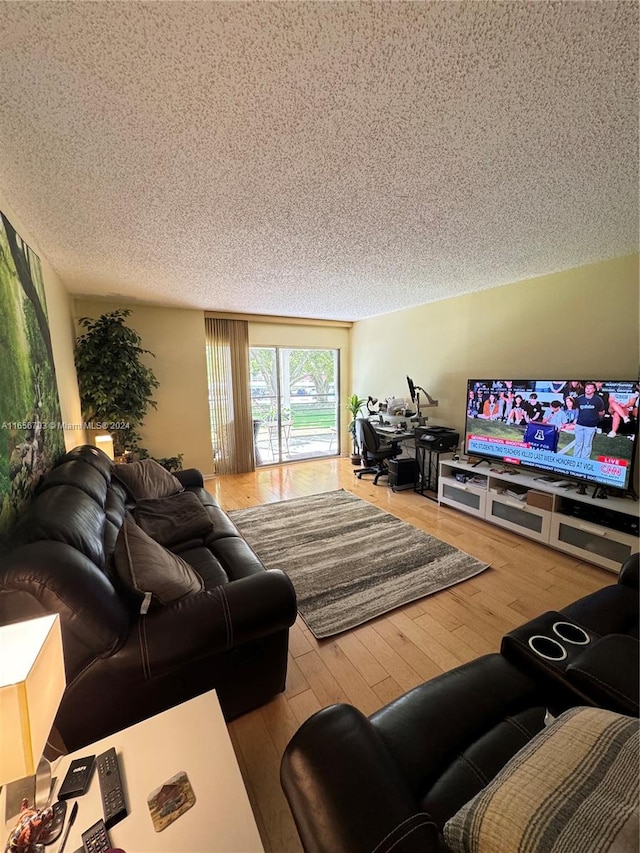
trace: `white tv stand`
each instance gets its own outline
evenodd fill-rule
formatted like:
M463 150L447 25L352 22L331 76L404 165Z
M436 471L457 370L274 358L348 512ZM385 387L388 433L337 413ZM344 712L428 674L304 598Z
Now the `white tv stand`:
M640 503L630 498L609 497L605 499L592 498L593 486L589 484L586 495L578 494L578 483L553 476L554 482L545 482L543 472L507 473L510 469L499 463L488 467L486 463L475 467L469 460L446 460L440 461L439 472L438 503L447 505L615 572L619 571L621 563L632 553L638 550L638 520L640 513ZM463 483L456 476L467 478Z

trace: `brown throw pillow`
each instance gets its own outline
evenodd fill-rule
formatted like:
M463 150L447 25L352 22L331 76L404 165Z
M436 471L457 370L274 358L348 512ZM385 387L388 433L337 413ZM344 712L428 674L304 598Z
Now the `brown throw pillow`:
M157 498L163 498L183 491L183 487L180 481L153 459L145 459L134 463L120 464L115 466L114 474L123 484L134 499Z
M203 505L193 493L186 491L165 498L140 500L136 503L133 514L137 523L154 541L167 548L196 539L201 539L211 532L213 528L212 521Z
M183 559L162 547L147 535L130 517L126 517L117 539L114 554L114 563L119 577L127 587L143 597L141 612L146 612L150 599L165 605L192 593L200 592L203 588L202 580L192 567Z

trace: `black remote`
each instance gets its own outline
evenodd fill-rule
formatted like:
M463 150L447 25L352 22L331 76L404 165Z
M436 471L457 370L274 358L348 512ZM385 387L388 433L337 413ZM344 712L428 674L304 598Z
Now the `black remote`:
M86 757L74 760L69 767L62 784L58 792L58 799L61 800L78 797L84 794L89 786L94 766L95 755L87 756Z
M90 828L81 834L84 853L104 853L111 848L111 844L104 821L100 819Z
M105 824L108 829L127 816L127 812L121 780L118 759L115 748L111 748L98 756L96 763L99 779Z

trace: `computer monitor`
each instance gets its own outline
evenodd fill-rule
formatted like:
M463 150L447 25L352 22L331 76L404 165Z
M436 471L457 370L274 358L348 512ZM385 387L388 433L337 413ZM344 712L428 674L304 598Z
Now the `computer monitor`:
M416 402L416 387L412 379L407 375L407 381L409 389L411 401L414 403Z

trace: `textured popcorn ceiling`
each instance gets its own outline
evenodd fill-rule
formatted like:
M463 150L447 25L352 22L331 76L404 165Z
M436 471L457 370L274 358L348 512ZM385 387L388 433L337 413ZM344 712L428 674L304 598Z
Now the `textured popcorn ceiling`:
M638 250L638 5L634 2L197 2L129 2L0 2L0 188L72 293L129 296L145 301L218 310L353 320Z

